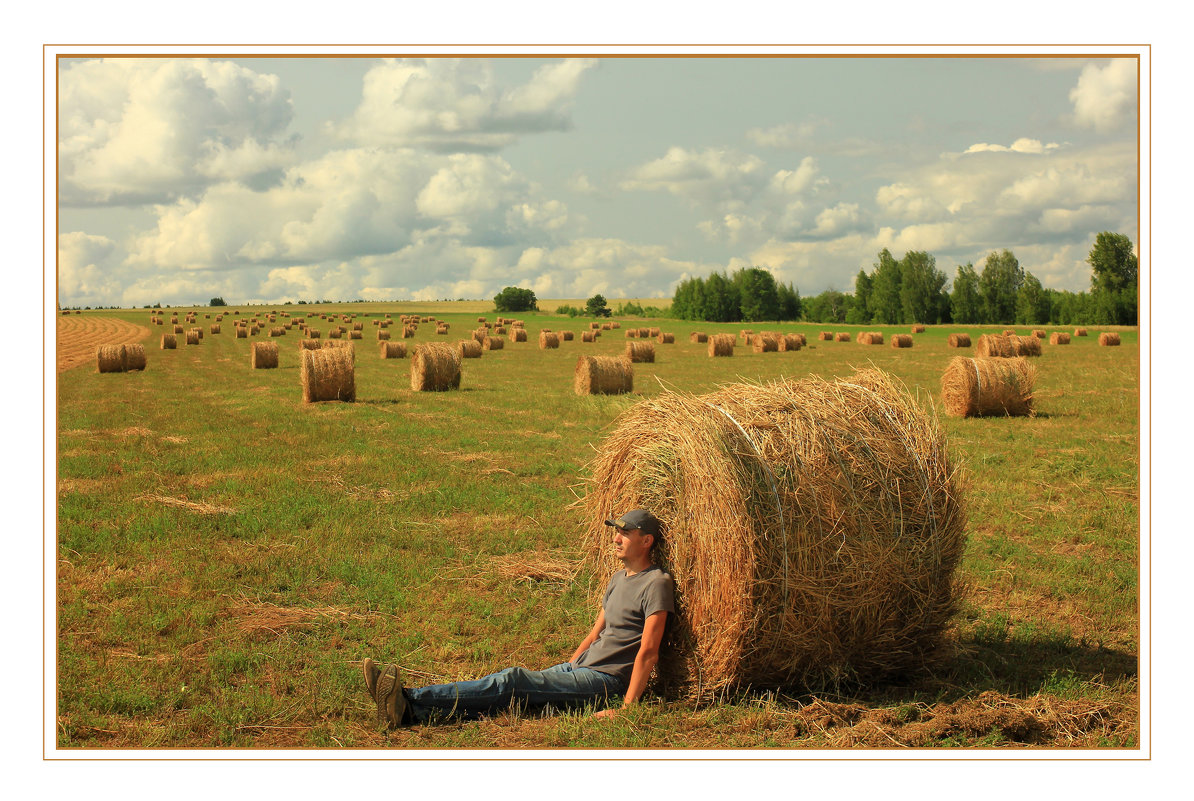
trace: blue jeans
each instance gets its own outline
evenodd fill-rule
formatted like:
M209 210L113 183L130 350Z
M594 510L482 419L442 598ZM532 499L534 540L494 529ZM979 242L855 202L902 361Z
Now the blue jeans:
M480 715L504 711L514 704L529 708L545 707L568 708L606 700L625 693L626 685L620 678L592 669L564 663L539 671L534 671L519 667L512 667L475 680L404 689L409 716L416 722L425 722L434 717L472 718Z

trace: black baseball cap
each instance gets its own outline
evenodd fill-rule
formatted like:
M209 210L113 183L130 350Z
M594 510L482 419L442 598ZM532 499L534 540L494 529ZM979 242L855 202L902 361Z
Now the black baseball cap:
M658 541L660 533L661 523L653 514L643 509L632 509L615 520L606 520L604 524L624 530L640 529L644 534L652 534Z

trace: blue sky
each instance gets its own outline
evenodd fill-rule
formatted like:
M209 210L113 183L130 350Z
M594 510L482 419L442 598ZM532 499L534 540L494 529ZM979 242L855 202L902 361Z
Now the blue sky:
M59 302L63 305L193 304L218 294L235 303L309 300L489 298L507 284L533 288L540 298L667 297L685 277L756 265L808 296L830 288L849 291L859 269L870 269L879 250L928 250L951 279L958 264L981 262L991 250L1009 248L1045 286L1078 291L1089 287L1087 255L1098 231L1113 230L1137 240L1137 75L1135 58L907 57L621 58L602 53L592 58L126 58L59 61Z

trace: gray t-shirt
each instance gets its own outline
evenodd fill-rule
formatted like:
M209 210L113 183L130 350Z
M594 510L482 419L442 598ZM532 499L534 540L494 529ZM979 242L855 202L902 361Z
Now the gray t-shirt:
M646 618L659 611L674 613L674 591L672 577L657 566L652 566L628 578L624 569L611 578L603 600L605 625L598 637L574 664L616 676L627 683L632 675L634 662L640 647Z

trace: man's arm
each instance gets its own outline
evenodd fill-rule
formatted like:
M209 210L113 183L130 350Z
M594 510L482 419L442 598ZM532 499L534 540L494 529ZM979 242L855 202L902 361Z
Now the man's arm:
M602 608L599 613L594 626L586 637L581 643L568 661L571 662L576 662L598 637L605 626L605 621L604 608Z
M668 613L661 610L648 617L645 622L640 648L636 656L627 690L624 696L623 709L638 701L645 689L651 673L658 661L660 649ZM612 717L617 710L609 709L596 713L596 717Z

